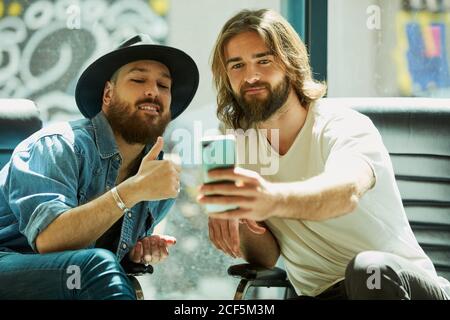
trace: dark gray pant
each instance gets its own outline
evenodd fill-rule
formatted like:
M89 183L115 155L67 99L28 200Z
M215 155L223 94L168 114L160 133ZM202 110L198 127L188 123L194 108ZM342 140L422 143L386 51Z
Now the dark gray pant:
M326 300L345 299L373 299L396 300L427 300L431 299L436 300L446 300L448 298L433 278L430 277L426 272L402 257L389 253L374 251L366 251L359 254L351 260L346 269L345 279L322 293L315 298Z

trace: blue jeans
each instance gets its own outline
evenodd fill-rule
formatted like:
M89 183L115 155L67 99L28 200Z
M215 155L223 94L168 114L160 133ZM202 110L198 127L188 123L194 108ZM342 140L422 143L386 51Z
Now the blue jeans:
M101 300L105 299L118 300L126 300L135 299L135 294L126 274L114 254L107 250L101 249L85 249L81 250L60 252L47 254L24 254L12 252L0 252L0 299L86 299Z

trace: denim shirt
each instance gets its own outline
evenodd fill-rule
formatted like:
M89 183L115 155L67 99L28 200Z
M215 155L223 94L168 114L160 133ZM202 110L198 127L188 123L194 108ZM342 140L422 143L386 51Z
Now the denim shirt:
M122 160L111 127L102 111L93 118L55 124L42 129L20 143L14 151L10 160L0 171L0 251L36 252L36 238L45 228L61 214L96 198L114 187ZM139 202L130 211L125 213L116 255L120 261L139 239L152 234L155 225L165 217L174 203L175 199L165 199L167 200ZM152 146L147 144L144 153L148 153ZM94 247L96 243L91 243L88 248ZM157 159L162 159L162 151Z

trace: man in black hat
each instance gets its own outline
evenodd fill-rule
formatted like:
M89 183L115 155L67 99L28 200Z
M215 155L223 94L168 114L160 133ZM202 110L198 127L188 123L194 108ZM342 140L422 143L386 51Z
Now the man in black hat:
M134 299L135 295L120 263L153 264L164 260L168 254L168 247L176 242L173 237L153 235L154 226L164 218L173 204L180 187L179 177L180 167L168 160L163 160L163 133L168 123L182 113L190 103L198 87L199 74L195 62L185 53L175 48L153 44L147 35L138 35L125 42L118 49L99 58L84 71L77 84L75 96L79 109L86 119L53 125L39 131L25 140L15 149L10 161L0 172L0 299Z

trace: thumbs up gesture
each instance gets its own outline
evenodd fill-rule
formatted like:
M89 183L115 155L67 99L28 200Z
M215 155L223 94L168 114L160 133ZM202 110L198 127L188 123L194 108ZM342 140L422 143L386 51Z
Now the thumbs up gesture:
M156 160L159 154L162 150L164 145L164 141L162 137L158 137L155 143L150 151L144 156L142 161L146 161L145 160L149 161Z
M181 170L180 166L169 160L156 160L163 147L164 143L162 136L158 138L151 150L142 159L140 166L136 175L125 181L127 184L131 184L136 202L158 200L170 198L175 198L178 194L180 187L180 180L179 176Z

